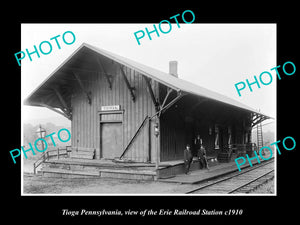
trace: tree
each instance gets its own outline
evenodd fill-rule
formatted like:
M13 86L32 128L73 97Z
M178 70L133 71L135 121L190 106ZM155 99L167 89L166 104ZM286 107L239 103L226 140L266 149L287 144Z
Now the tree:
M27 145L29 143L31 143L35 141L38 137L36 132L37 128L38 127L34 127L32 124L28 123L29 124L24 124L23 129L23 131L24 143L22 144Z

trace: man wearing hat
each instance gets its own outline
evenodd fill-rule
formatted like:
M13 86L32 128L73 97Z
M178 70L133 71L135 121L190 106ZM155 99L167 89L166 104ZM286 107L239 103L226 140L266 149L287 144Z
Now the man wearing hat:
M199 162L200 165L200 169L205 168L209 169L208 166L206 155L206 151L203 145L202 139L201 139L199 134L198 134L194 142L197 150L197 155Z
M185 174L188 174L189 172L190 166L192 162L193 157L192 154L190 147L190 146L191 145L187 144L185 149L184 150L184 156L185 170Z

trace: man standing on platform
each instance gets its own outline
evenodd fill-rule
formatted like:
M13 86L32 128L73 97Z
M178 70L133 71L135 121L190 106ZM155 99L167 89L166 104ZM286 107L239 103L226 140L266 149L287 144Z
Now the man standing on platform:
M187 144L185 149L184 150L184 156L185 170L185 174L188 174L189 172L190 166L192 162L193 157L192 154L190 147L190 146L191 145Z
M203 148L202 138L201 140L199 133L196 138L194 143L197 150L197 156L199 161L200 167L200 169L205 168L209 169L208 166L206 155L206 151L204 147Z
M202 145L202 139L200 138L200 134L198 134L194 141L195 148L197 151L198 152Z
M202 145L198 151L198 158L200 165L200 169L204 168L209 169L207 160L206 155L206 151L204 147Z

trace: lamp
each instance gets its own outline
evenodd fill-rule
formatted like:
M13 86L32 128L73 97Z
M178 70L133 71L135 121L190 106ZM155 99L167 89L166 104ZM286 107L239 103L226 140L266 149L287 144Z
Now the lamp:
M45 129L40 126L42 125L39 125L39 127L36 132L39 138L44 138L46 133L46 130Z
M159 126L157 122L154 124L154 133L157 138L159 134Z
M46 130L45 129L40 126L42 125L39 125L39 127L36 132L39 138L44 139L45 138ZM44 143L42 140L42 149L44 149Z

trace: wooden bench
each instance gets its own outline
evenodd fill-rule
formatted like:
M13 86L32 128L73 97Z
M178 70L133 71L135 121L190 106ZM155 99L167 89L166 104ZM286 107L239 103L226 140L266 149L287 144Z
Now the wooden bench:
M70 154L70 158L74 158L87 159L94 159L95 157L95 149L93 148L76 147L75 147L72 147L72 152Z

